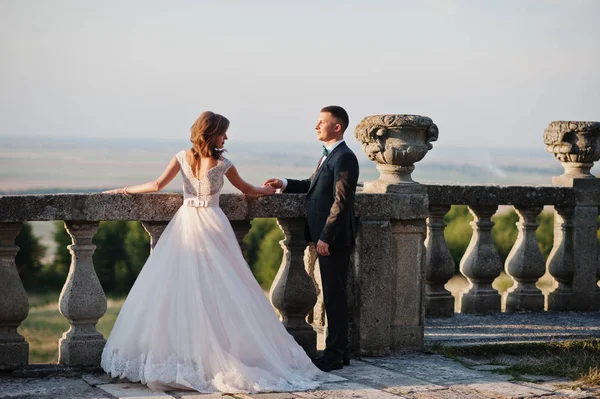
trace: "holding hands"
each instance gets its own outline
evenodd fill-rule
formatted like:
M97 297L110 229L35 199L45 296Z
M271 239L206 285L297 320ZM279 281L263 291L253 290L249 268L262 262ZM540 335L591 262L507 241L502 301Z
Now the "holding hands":
M275 189L280 189L283 187L283 183L282 180L274 178L272 178L265 181L264 186L268 186L267 185L274 188Z
M276 189L272 186L265 183L259 190L261 191L260 194L265 195L271 195L275 193Z

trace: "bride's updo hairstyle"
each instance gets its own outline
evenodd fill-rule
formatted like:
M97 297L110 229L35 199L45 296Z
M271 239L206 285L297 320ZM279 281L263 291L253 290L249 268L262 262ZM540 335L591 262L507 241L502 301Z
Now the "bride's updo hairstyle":
M230 123L227 118L219 114L214 113L210 111L206 111L201 114L191 128L191 138L192 146L191 151L193 155L192 165L192 170L196 170L201 156L204 157L210 157L217 160L220 158L224 150L215 148L216 139L220 136L226 133Z

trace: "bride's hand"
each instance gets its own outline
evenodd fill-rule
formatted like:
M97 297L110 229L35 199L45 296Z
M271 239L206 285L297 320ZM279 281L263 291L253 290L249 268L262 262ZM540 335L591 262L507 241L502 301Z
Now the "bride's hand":
M119 188L121 189L116 189L104 191L101 193L110 194L120 194L127 195L131 194L127 191L127 188Z
M272 186L268 184L267 184L262 187L263 195L271 195L275 193L276 191L276 189Z

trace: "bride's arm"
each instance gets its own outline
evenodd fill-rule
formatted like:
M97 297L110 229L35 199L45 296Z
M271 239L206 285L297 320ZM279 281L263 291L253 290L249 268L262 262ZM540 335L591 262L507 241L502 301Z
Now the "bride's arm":
M172 181L179 171L180 167L176 157L174 157L160 177L153 181L133 186L106 191L103 193L112 194L130 194L143 193L156 192L161 190Z
M269 185L266 185L262 187L253 186L242 179L236 169L235 166L231 166L225 174L234 187L235 187L243 193L247 194L270 195L275 193L275 189Z

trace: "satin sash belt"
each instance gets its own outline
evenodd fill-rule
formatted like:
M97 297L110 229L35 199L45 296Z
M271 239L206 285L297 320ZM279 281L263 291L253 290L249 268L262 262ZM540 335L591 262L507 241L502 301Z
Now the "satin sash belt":
M218 201L199 200L199 199L194 198L184 199L184 205L191 207L205 207L218 206ZM213 202L217 202L216 204Z

